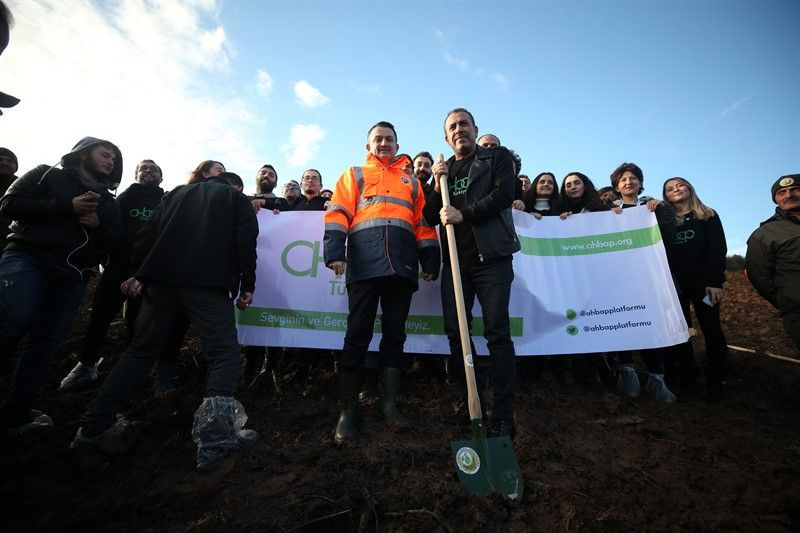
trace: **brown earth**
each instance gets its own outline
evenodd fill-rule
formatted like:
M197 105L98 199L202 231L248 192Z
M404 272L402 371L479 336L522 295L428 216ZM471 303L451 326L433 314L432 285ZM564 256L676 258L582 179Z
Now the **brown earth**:
M207 474L196 473L190 431L193 412L202 397L203 372L196 338L183 349L179 393L157 402L148 389L140 392L126 416L142 422L136 447L124 456L76 458L66 449L77 428L77 418L97 390L56 393L59 380L74 364L72 356L89 314L86 308L62 349L38 404L57 424L49 436L0 438L1 531L48 530L253 530L282 531L336 512L349 510L359 531L695 530L798 531L800 527L800 364L769 358L764 352L800 358L782 329L777 313L754 293L741 272L730 273L723 307L724 326L729 344L757 350L759 354L731 351L726 399L712 405L699 396L666 408L643 396L638 402L623 402L610 387L596 392L581 386L577 394L569 394L546 373L541 380L523 379L518 397L516 451L526 484L522 502L512 505L498 497L467 496L458 481L450 455L450 441L469 437L469 430L439 426L437 419L454 401L437 358L418 361L410 375L404 409L414 421L414 430L401 434L390 433L376 416L374 403L366 406L362 437L342 449L334 445L331 432L337 416L335 372L331 357L317 354L308 373L296 353L276 364L280 393L271 384L239 395L261 440ZM120 340L112 340L104 356L118 357ZM702 341L695 343L699 361L703 360ZM112 338L122 338L121 328L115 325ZM5 368L3 390L12 369Z

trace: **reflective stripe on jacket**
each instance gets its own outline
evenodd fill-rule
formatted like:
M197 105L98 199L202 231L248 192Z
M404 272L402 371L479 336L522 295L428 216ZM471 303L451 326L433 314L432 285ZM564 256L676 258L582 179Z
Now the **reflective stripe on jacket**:
M425 201L419 181L405 173L404 169L409 163L408 157L402 157L386 165L370 153L363 167L350 167L338 180L328 209L325 214L324 259L326 266L334 261L347 261L346 283L391 275L397 275L409 279L416 288L418 284L418 261L424 272L438 276L440 259L438 240L434 229L424 221L422 214Z

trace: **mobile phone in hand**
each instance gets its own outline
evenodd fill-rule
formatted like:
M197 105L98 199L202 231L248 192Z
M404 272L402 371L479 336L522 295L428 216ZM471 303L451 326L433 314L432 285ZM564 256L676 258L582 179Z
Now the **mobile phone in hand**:
M90 191L92 190L85 192L91 197L97 199L101 198L101 195L94 191Z

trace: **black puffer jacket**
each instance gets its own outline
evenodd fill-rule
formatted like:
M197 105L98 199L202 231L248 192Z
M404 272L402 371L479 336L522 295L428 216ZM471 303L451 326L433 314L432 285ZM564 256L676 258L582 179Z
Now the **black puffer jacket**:
M477 146L474 161L469 169L467 189L465 193L467 205L462 211L464 221L472 226L481 262L500 257L509 256L521 249L514 225L510 206L515 196L515 188L518 181L513 172L513 165L501 165L505 168L509 168L509 172L495 172L502 158L511 161L511 154L506 148L498 147L489 149ZM428 223L433 227L440 223L439 212L443 205L441 196L432 190L426 197L426 204L423 212ZM440 237L443 258L449 257L445 232L441 230ZM449 167L454 159L454 155L447 162Z
M800 218L777 207L775 215L763 222L747 241L746 265L748 278L758 292L783 314L800 313Z
M13 220L5 249L23 251L39 259L55 273L75 278L86 278L90 269L107 260L106 254L116 246L121 236L121 216L119 206L115 198L102 186L92 189L101 195L97 212L100 224L96 229L82 226L73 210L72 199L87 192L88 187L80 178L74 166L64 169L40 165L16 180L0 200L0 212L5 219Z

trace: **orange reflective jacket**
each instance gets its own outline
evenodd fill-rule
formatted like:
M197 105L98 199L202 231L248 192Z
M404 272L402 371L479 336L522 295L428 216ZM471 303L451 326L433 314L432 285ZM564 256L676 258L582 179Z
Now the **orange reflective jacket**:
M438 276L440 265L440 253L436 232L425 220L422 214L425 201L419 180L405 173L404 168L411 162L404 156L386 165L370 153L364 166L350 168L342 174L336 184L330 206L325 214L324 258L326 265L334 261L347 261L346 282L396 275L407 278L417 287L419 263L423 271Z

